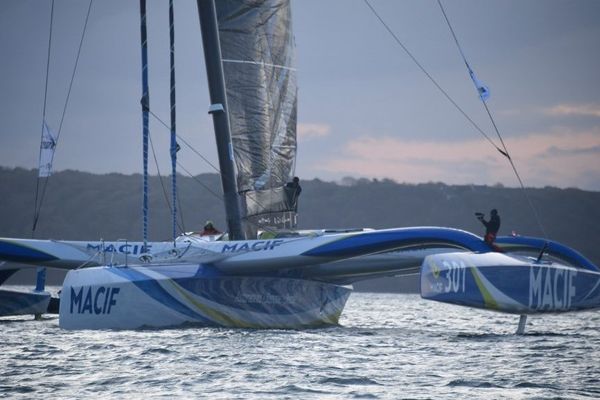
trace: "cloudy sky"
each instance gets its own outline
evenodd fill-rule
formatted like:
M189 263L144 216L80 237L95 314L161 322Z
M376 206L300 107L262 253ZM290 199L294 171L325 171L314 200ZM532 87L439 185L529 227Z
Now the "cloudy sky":
M298 0L292 3L297 48L299 91L299 148L296 174L305 179L341 180L344 176L390 178L400 182L442 181L451 184L518 184L509 165L436 88L401 49L362 0ZM533 0L527 1L447 0L443 3L472 68L491 91L489 106L526 185L600 189L600 1L590 0ZM140 61L138 0L105 0L94 2L79 65L56 154L55 170L74 169L98 173L114 172L133 173L141 171ZM36 168L41 130L50 7L50 0L2 0L0 8L0 166ZM397 36L448 93L484 131L494 138L494 133L435 0L369 0ZM216 165L212 124L207 112L209 102L196 6L193 0L176 0L178 134ZM87 9L87 0L56 0L46 120L57 131ZM168 121L168 1L148 0L151 109ZM151 131L162 173L168 172L168 131L153 119ZM190 173L215 172L206 162L184 146L180 154L181 163Z

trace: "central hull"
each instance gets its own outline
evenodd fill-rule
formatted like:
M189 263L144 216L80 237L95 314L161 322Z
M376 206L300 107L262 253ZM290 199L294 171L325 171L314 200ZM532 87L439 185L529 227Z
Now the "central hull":
M59 325L65 329L126 329L175 327L184 324L219 327L296 329L325 326L337 324L351 290L343 286L301 279L267 277L223 276L210 267L190 264L124 267L97 267L70 271L65 279L61 295Z

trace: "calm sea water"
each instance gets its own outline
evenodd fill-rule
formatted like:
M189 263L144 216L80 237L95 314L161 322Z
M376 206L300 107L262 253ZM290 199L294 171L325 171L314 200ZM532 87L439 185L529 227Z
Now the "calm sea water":
M518 317L480 311L424 301L415 295L353 293L338 327L302 331L219 329L190 327L181 329L133 331L64 331L58 328L58 317L47 317L41 321L33 321L30 317L0 319L0 397L21 398L47 397L54 398L171 398L293 399L504 398L600 398L600 312L530 318L526 336L514 336Z

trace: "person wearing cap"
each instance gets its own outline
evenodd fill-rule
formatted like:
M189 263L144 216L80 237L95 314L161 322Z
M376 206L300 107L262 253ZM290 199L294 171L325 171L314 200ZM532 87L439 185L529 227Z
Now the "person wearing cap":
M214 227L213 222L209 220L205 224L203 230L200 235L203 236L217 235L221 233L221 232Z
M486 231L484 239L485 242L492 246L495 240L501 224L500 218L496 209L492 209L490 212L490 220L486 221L484 218L484 214L478 212L476 215L479 221L486 227Z

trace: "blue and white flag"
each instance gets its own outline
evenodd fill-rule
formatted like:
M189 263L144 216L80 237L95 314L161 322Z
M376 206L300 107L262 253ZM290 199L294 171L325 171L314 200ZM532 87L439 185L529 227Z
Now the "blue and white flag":
M490 96L490 91L488 87L484 85L479 81L470 67L469 68L469 73L472 80L478 92L480 99L485 102Z
M51 176L52 172L52 163L56 146L56 136L50 129L44 120L43 126L40 152L39 165L39 177L47 177Z

